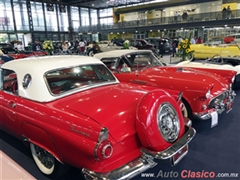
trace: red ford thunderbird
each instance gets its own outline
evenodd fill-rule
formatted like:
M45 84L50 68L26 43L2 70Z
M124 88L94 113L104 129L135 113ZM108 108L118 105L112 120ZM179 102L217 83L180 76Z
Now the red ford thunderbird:
M186 126L186 119L182 115L178 102L181 97L178 91L167 91L153 87L124 83L120 83L106 66L99 60L91 57L71 56L47 56L43 57L28 58L17 61L11 61L2 65L0 71L0 127L5 131L21 139L30 149L34 160L40 171L50 178L59 177L66 167L70 165L81 169L85 179L102 179L106 180L129 179L157 164L155 159L170 159L173 165L177 164L188 152L188 144L195 135L195 131L192 127Z
M149 50L119 50L117 51L111 51L97 54L94 56L102 61L111 69L115 72L115 76L122 82L129 82L135 84L146 85L155 87L171 89L183 92L183 101L186 110L183 114L190 118L196 117L204 120L212 118L212 122L211 126L214 127L218 122L218 114L220 114L224 111L231 111L235 93L231 87L237 71L220 70L214 69L206 69L205 71L195 70L188 68L171 67L163 66L157 57Z

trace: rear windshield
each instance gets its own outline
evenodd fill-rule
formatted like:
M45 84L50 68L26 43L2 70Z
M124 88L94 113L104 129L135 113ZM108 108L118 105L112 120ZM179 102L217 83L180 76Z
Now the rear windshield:
M85 88L98 85L103 85L107 83L113 82L117 82L117 81L110 71L103 65L101 64L97 64L99 65L84 65L68 68L60 69L52 71L49 72L45 74L45 78L50 91L53 94L60 94L77 89L78 88Z

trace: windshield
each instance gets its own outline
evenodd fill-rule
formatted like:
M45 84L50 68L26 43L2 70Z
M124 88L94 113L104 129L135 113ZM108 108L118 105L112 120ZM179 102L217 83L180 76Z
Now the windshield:
M77 88L85 88L93 86L102 84L108 82L117 82L117 81L110 71L103 65L101 64L97 64L99 65L85 65L68 68L60 69L52 71L49 72L45 74L45 78L50 91L53 94L60 94L73 90Z
M158 58L158 57L151 52L140 52L142 53L133 54L129 54L125 55L125 58L130 62L130 66L132 66L134 68L142 68L154 66L163 66L163 65Z

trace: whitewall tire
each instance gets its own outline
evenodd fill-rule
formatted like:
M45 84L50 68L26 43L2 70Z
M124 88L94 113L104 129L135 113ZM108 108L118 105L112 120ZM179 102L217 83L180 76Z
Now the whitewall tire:
M40 170L43 174L50 175L54 172L55 164L55 160L54 156L53 156L49 153L43 149L31 143L30 146L31 152L34 160L36 164Z

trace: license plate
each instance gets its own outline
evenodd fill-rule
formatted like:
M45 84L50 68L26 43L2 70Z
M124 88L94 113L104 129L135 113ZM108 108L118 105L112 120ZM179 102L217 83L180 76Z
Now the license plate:
M211 116L211 128L215 127L218 123L218 114L216 110L214 109L210 110L209 112Z
M232 110L233 102L229 102L231 103L227 104L227 108L226 111L227 113L231 111Z
M188 145L185 146L176 153L172 158L172 165L176 166L175 165L179 162L180 162L180 161L188 152Z

